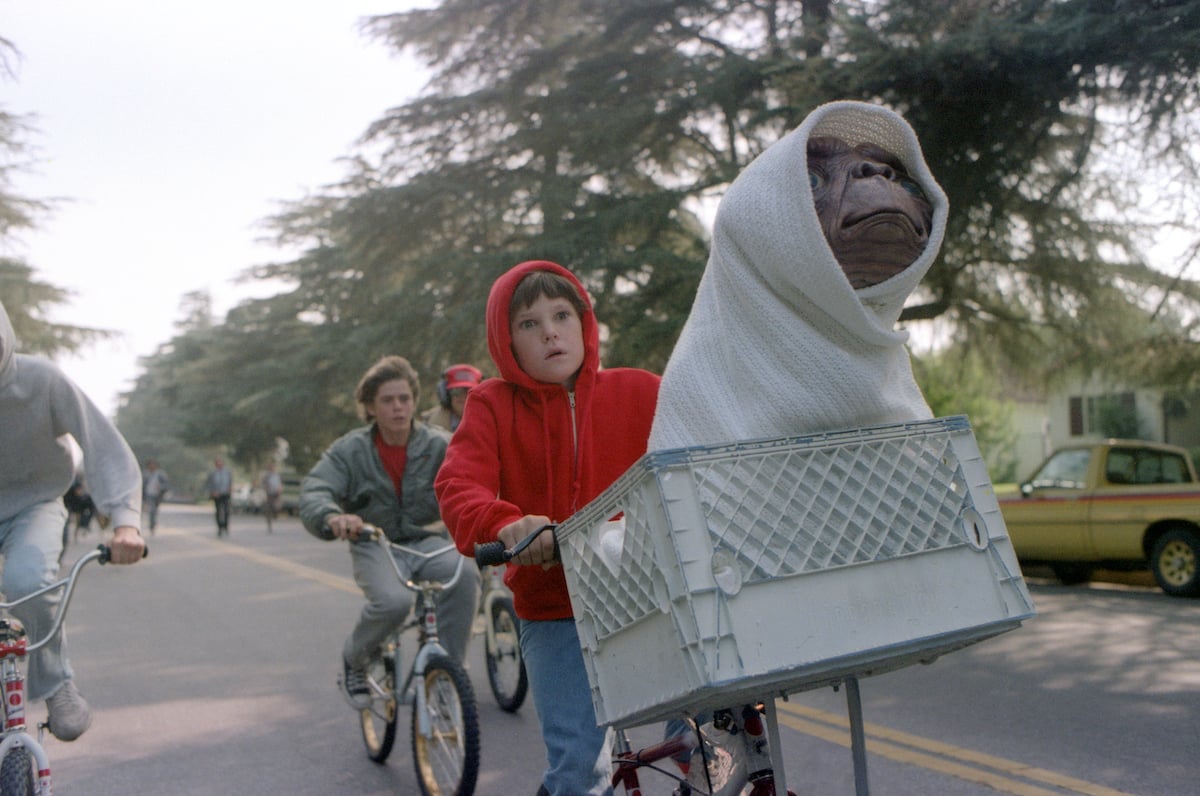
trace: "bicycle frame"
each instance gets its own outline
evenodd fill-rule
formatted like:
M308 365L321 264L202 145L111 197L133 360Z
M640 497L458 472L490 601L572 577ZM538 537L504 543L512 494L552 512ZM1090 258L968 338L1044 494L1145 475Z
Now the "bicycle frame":
M482 590L480 612L488 621L485 622L485 637L489 650L496 647L496 638L494 625L490 620L494 603L499 599L507 595L507 590L502 583L503 571L501 567L488 567L481 580Z
M749 796L772 796L788 793L781 760L777 766L772 750L780 749L773 703L765 705L750 705L715 711L712 724L734 742L718 743L698 735L698 728L642 749L633 749L625 732L618 730L613 761L614 769L611 781L614 788L623 787L626 793L635 796L642 793L638 770L649 768L680 784L679 794L742 793L746 785L750 786ZM696 788L683 776L655 764L698 749L702 752L701 763L707 770L708 758L704 751L709 745L732 753L744 773L714 786L705 772L705 789Z
M41 743L46 724L38 725L38 737L34 738L28 731L25 714L25 677L20 664L31 653L43 647L59 634L75 588L79 574L83 567L96 560L106 564L109 556L109 549L102 545L77 560L66 577L14 601L0 602L0 677L4 690L4 699L0 701L0 716L3 720L3 728L0 732L0 763L15 749L22 748L28 751L37 764L36 794L51 794L51 773L48 757ZM50 628L41 638L30 642L22 625L11 613L12 609L61 589L63 593Z
M460 556L453 576L446 582L414 581L404 576L391 552L395 550L427 560L443 555L457 548L451 543L428 554L390 541L383 533L373 528L368 531L365 527L363 535L378 542L388 554L387 559L400 582L418 596L411 617L397 629L394 635L398 657L400 647L399 638L404 632L415 627L418 631L418 650L397 694L401 705L411 705L415 699L419 712L419 726L422 732L429 732L424 700L425 692L414 685L425 674L426 662L434 655L449 655L440 643L437 626L436 597L439 592L451 589L460 579L465 559Z

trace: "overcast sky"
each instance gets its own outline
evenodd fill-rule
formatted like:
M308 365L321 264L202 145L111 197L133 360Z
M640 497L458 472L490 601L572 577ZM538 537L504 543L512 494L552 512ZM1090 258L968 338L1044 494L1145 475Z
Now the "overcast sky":
M39 279L75 291L72 303L53 311L53 320L117 331L120 337L58 362L109 415L115 411L118 393L132 387L138 360L172 337L183 293L209 289L220 314L242 299L263 292L231 280L250 265L281 259L287 254L262 243L260 221L278 209L279 202L301 198L344 174L337 163L371 121L415 94L425 82L415 64L358 33L361 18L416 6L415 0L208 0L202 4L139 0L0 0L0 34L22 52L15 78L0 83L0 107L11 113L33 116L36 172L17 176L18 195L67 200L6 252L32 265Z

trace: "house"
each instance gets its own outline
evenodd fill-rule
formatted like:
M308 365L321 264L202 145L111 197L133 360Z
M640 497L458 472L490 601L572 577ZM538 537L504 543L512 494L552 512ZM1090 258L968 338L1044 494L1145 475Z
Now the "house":
M1200 449L1200 394L1182 396L1174 392L1156 388L1135 388L1098 377L1070 378L1042 393L1027 391L1014 396L1013 422L1019 428L1015 451L1018 478L1027 478L1054 449L1075 443L1094 441L1110 437L1135 438L1169 443L1190 449Z

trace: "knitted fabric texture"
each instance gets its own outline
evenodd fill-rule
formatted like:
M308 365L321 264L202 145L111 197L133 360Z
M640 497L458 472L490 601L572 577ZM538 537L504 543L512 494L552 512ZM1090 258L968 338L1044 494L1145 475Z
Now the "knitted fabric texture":
M654 450L767 438L927 418L933 416L914 380L906 344L908 333L894 328L905 302L936 258L944 233L949 203L925 163L916 135L901 117L887 108L859 102L834 102L815 109L800 126L763 152L735 179L718 207L710 256L687 321L665 370L648 448ZM811 136L835 136L851 145L872 142L897 155L933 205L933 226L925 250L912 265L880 284L853 290L824 237L813 202L807 167L807 142Z

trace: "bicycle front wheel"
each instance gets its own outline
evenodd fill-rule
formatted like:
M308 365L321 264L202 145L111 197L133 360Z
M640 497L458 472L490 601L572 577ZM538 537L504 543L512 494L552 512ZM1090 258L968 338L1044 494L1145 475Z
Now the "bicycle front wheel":
M469 796L474 792L480 760L480 741L476 703L470 682L463 668L447 656L439 655L429 658L423 678L415 686L424 689L424 714L418 710L418 702L414 701L412 728L412 747L418 782L423 796Z
M507 712L516 712L522 705L527 693L528 681L520 650L517 620L511 598L504 597L493 601L491 608L491 635L485 636L488 679L497 702L501 709Z
M5 796L33 796L36 792L36 782L33 769L34 761L33 756L28 749L21 747L11 747L0 765L0 795Z
M394 655L385 653L373 659L367 668L368 681L371 692L371 703L360 711L361 730L368 757L375 762L382 763L387 759L394 745L397 722L396 676Z

